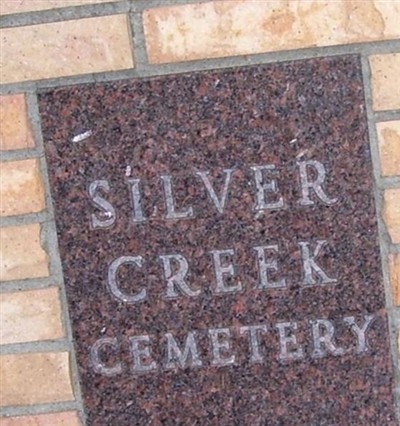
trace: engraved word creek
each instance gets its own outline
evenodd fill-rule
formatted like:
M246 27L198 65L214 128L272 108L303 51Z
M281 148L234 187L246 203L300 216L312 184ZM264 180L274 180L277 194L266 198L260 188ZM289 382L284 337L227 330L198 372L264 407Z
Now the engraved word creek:
M239 358L235 352L235 341L247 342L248 363L266 363L265 350L267 335L274 336L270 340L276 347L276 359L281 362L301 361L308 357L317 358L350 354L362 354L368 351L367 332L376 315L366 314L357 316L349 315L331 321L322 317L301 321L286 320L270 323L237 325L185 331L185 338L177 338L177 331L169 330L160 337L147 334L129 336L126 342L117 337L100 337L91 348L90 355L93 368L97 373L107 376L118 375L129 369L133 373L149 373L154 371L204 367L209 366L219 367L236 365ZM190 277L191 259L177 248L174 252L158 254L159 278L163 285L163 292L158 296L168 304L168 300L201 298L204 291ZM128 291L120 282L121 267L133 271L143 271L148 260L144 252L122 253L118 258L110 259L104 275L109 296L120 303L140 306L141 302L153 303L145 281L134 283L135 291ZM298 193L297 205L305 208L320 205L328 208L340 202L339 197L329 191L327 180L329 171L320 160L313 159L296 162ZM318 239L298 241L296 258L301 272L297 282L303 288L329 287L337 282L338 272L322 266L319 257L331 245L327 237ZM229 298L248 289L237 272L239 266L235 262L236 251L231 247L204 247L213 277L208 289L213 296ZM268 211L278 211L286 207L285 194L280 191L278 170L274 164L248 165L254 191L253 208L254 218ZM288 281L280 267L278 258L281 253L279 241L247 247L257 266L258 281L253 289L256 298L257 292L284 291L288 288ZM88 196L93 207L90 218L90 229L106 233L115 224L118 212L110 200L113 189L108 179L100 179L88 182ZM209 206L215 214L223 216L228 209L231 184L235 177L235 168L220 168L221 184L216 184L209 171L193 171L194 178L207 194ZM175 194L174 183L178 177L161 173L159 183L165 207L163 221L191 220L197 216L194 208ZM130 199L130 221L136 226L142 223L151 222L143 207L144 195L141 178L126 176L126 199ZM129 365L117 356L123 345L129 347ZM300 342L299 335L306 336L307 344ZM202 349L200 341L208 343L207 351ZM337 329L341 330L343 342L337 337ZM165 356L157 356L160 346ZM113 361L108 357L111 352Z

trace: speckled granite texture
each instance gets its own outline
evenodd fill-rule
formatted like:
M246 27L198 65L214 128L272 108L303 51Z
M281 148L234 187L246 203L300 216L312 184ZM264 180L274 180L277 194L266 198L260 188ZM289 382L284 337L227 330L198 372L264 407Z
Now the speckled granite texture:
M374 203L372 169L368 143L360 61L357 56L344 56L158 78L76 86L44 91L38 97L66 287L88 425L115 426L152 425L395 425L392 391L392 375ZM166 299L166 283L159 255L183 254L189 262L188 285L200 294L193 298L178 290L176 299ZM252 166L274 164L279 194L265 193L276 201L282 195L284 208L255 212L256 186ZM334 203L324 203L311 191L312 205L299 205L302 195L298 162L316 160L324 165L327 177L321 187ZM196 339L201 366L193 367L189 358L185 368L164 369L167 356L166 335L169 331L181 346L190 331L197 330ZM129 304L113 296L107 285L109 264L119 256L143 256L143 268L122 265L118 274L121 292L131 296L146 288L145 301ZM259 271L254 246L278 245L277 271L268 270L270 281L286 278L286 287L278 289L258 289ZM241 291L217 295L211 250L234 249L235 278L224 273L224 286L242 286ZM312 275L316 285L303 285L305 274L299 242L307 242L312 253L319 239L327 241L315 262L336 282L321 284L314 268ZM98 192L115 208L116 219L109 228L93 228L93 217L112 223L113 214L103 212L88 197L90 183L106 179L110 189ZM318 357L310 321L327 318L335 327L334 347ZM304 355L295 360L279 360L280 346L276 323L297 322L296 342L287 344L292 353L301 346ZM166 208L161 175L172 175L176 209L182 212L191 205L194 217L180 220L165 220ZM135 372L130 337L149 335L151 358L141 357L143 365L155 364L156 370L139 374ZM207 171L216 193L220 198L227 168L234 169L223 214L218 212L196 171ZM215 347L207 335L209 329L230 328L230 349L217 349L223 360L235 355L234 365L213 365ZM94 370L89 354L95 342L104 337L116 339L98 353L105 367L120 367L115 375L104 375ZM139 178L145 222L134 222L127 179ZM266 324L267 332L259 334L260 362L252 363L249 335L239 333L241 326ZM366 345L358 354L357 335L342 318L354 317L360 328L367 313L375 316L365 333ZM310 181L318 177L315 170L308 170Z

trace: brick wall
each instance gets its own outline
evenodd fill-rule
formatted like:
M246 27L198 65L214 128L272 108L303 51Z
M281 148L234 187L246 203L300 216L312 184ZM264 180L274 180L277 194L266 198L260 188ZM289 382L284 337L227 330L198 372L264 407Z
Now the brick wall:
M393 337L392 347L393 359L398 371L400 310L400 1L357 1L339 0L327 2L307 1L227 0L223 1L163 0L0 0L1 45L0 148L0 251L0 422L2 426L84 425L84 420L57 244L51 197L49 190L36 100L37 91L41 88L89 82L175 73L350 53L361 54L374 172L387 305ZM397 372L397 385L400 392L400 376Z

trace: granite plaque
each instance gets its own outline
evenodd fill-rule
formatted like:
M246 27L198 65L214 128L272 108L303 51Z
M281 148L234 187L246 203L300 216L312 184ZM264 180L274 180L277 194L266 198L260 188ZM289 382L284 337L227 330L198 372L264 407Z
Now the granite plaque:
M90 84L41 91L39 105L66 288L88 425L395 425L391 364L373 192L373 182L360 61L357 56L345 56L117 82Z

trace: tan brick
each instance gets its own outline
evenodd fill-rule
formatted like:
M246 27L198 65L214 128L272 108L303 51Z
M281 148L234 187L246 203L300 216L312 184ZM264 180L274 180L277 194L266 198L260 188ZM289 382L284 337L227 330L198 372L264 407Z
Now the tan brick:
M0 57L1 81L5 83L101 72L133 68L133 62L130 45L130 39L126 14L108 16L44 24L24 27L8 28L0 30L2 42L2 53Z
M271 1L226 0L194 4L156 8L143 11L144 27L149 57L152 63L161 63L267 52L318 46L324 46L400 38L400 2L373 1L369 0L358 1L338 0L328 2L295 0L289 1L281 0Z
M25 96L21 94L13 95L0 96L0 150L6 150L30 148L34 146L34 141L31 130L29 121L27 115Z
M384 204L383 215L386 226L391 239L394 244L400 243L400 188L394 188L385 190L384 195Z
M0 406L17 405L27 405L66 401L70 401L74 399L70 378L69 365L69 355L67 352L59 353L40 353L22 354L2 355L0 358L0 379L1 383L0 392Z
M385 122L377 123L377 128L379 143L379 147L382 176L391 176L400 175L400 121L391 121L389 122Z
M389 257L389 269L391 286L392 288L393 304L400 307L400 254L391 254Z
M392 54L388 54L371 56L369 59L371 69L373 104L374 110L383 110L400 109L400 86L399 82L400 70L400 53L394 53Z
M4 293L0 294L0 344L7 344L29 342L43 340L53 340L62 338L64 334L61 319L61 310L58 291L58 288L48 288L29 291L10 293Z
M94 4L117 1L115 0L2 0L0 4L0 15L4 15L8 14L53 9L63 7L67 7L81 5Z
M5 281L32 278L45 277L49 275L48 260L47 256L40 243L40 224L32 224L30 225L0 228L0 281Z
M5 418L0 419L0 426L80 426L81 424L78 417L78 413L70 411L72 412L66 412L56 413L37 415L23 416L19 417Z
M45 207L45 203L44 190L38 163L37 159L28 159L28 160L5 162L0 163L0 216L6 216L32 213L42 211Z

